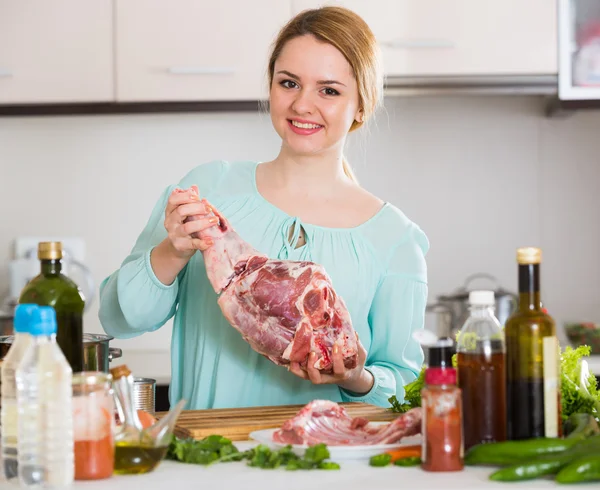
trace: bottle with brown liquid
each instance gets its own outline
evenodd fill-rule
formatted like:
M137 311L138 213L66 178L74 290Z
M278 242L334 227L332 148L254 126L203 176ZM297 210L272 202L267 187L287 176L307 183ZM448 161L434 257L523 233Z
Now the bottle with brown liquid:
M519 293L519 308L507 321L505 326L507 373L507 438L513 440L541 437L560 437L562 433L560 408L559 347L554 319L542 309L540 289L540 268L542 253L539 248L527 247L517 249Z
M469 295L470 314L459 334L457 350L458 384L462 391L464 447L465 451L477 444L502 441L506 440L506 391L505 368L505 347L503 329L494 313L494 291L471 291Z
M80 372L84 371L83 346L83 315L85 300L82 292L74 281L62 273L62 264L63 254L61 242L39 242L38 247L38 257L41 262L40 274L31 280L23 289L19 299L19 304L31 303L43 306L52 306L56 312L57 326L56 341L70 365L73 372Z

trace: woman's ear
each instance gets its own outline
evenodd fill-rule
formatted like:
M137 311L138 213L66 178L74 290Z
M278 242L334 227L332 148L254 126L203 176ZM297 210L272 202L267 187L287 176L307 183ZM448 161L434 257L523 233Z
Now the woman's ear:
M363 123L364 119L364 113L362 109L359 109L356 114L355 119L358 123Z

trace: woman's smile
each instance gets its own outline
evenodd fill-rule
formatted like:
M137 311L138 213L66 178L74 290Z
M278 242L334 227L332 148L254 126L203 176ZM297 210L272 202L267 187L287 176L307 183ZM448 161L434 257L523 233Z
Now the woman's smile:
M312 122L306 121L299 119L288 119L288 123L292 131L297 134L302 135L311 135L316 133L325 127L324 126Z

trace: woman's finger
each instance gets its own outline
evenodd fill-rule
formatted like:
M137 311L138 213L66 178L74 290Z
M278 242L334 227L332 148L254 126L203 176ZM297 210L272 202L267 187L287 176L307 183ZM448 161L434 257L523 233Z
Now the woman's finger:
M177 206L174 212L177 215L179 222L183 222L187 218L191 216L207 216L209 213L208 206L198 200L197 202L186 203L181 205Z
M205 251L213 245L213 241L210 239L202 239L192 238L191 244L192 243L193 248L203 252Z
M306 372L300 368L299 363L297 362L294 362L290 363L289 368L288 370L295 375L303 379L307 380L308 376Z
M308 376L312 383L317 384L322 384L321 374L319 370L314 366L316 362L316 352L311 352L308 359L307 366L307 370Z
M204 218L192 219L188 221L181 226L183 234L187 236L195 234L218 224L218 218L214 217Z
M333 371L334 375L339 376L337 377L343 378L346 373L346 368L344 364L343 354L342 351L337 344L334 344L332 351Z
M165 211L165 213L167 216L173 212L180 205L197 201L201 201L200 200L196 186L192 186L190 189L184 190L178 188L173 191L169 197Z

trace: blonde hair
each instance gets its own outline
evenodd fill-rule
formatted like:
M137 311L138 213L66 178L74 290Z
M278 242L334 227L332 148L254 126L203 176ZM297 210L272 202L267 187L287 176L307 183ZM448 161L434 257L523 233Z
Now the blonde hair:
M294 17L282 28L273 44L268 66L268 76L269 88L272 84L275 63L286 43L295 38L306 35L311 35L320 41L332 45L342 53L350 65L357 83L359 100L359 108L362 112L362 118L360 122L355 120L350 128L350 132L359 128L372 116L381 102L383 90L383 72L381 66L381 56L375 36L364 20L356 13L346 8L335 6L325 6L320 8L304 10ZM345 157L342 157L342 163L345 174L354 181L358 182Z

